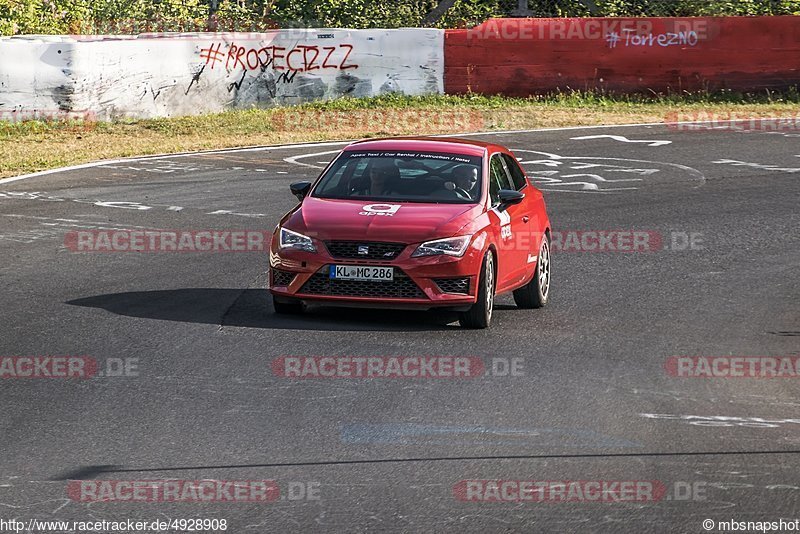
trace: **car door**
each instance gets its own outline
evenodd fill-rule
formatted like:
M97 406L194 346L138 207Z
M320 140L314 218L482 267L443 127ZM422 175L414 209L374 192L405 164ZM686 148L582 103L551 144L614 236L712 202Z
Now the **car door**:
M499 195L501 189L516 190L506 164L501 153L496 153L490 158L489 175L489 194L491 205L491 210L497 217L499 228L498 257L498 279L497 288L499 292L522 281L526 273L528 248L518 246L517 240L524 236L530 218L527 207L525 202L501 210Z
M508 170L515 189L525 194L525 198L520 206L520 213L524 212L521 219L523 224L519 229L521 233L516 236L516 244L524 254L524 260L527 265L526 273L532 274L537 260L537 255L540 243L544 230L544 221L539 220L536 205L537 191L530 185L524 172L516 159L510 154L503 153L502 157Z

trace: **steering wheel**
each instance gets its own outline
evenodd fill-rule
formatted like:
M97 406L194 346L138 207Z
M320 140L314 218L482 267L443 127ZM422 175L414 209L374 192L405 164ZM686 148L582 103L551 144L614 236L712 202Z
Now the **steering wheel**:
M465 190L461 188L457 187L453 190L462 200L472 200L472 198L470 194Z

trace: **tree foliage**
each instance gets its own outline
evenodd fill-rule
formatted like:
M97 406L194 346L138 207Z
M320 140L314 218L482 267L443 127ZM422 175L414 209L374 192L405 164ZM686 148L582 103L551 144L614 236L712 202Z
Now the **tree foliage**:
M18 0L0 0L0 35L24 34L137 33L156 31L183 31L224 30L256 31L282 27L302 27L394 28L422 26L427 14L439 4L438 0ZM556 17L609 16L800 15L800 0L529 0L529 9L534 16ZM507 16L519 6L517 0L455 0L452 7L432 24L438 27L461 27L475 25L491 17Z

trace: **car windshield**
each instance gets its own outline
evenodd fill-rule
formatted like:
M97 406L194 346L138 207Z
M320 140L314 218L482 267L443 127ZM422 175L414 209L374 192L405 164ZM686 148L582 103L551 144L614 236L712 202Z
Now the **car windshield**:
M478 156L444 153L410 151L348 151L342 153L321 179L311 195L318 198L373 200L400 202L461 203L478 203L481 193L482 158Z

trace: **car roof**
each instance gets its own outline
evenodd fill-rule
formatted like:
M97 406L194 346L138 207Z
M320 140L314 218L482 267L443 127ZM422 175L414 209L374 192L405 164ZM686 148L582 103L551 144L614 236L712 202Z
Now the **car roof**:
M369 139L358 141L347 146L344 150L411 150L441 152L449 152L458 154L482 156L487 151L507 150L499 145L467 139L440 137L397 137L395 138Z

